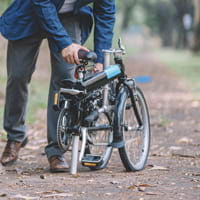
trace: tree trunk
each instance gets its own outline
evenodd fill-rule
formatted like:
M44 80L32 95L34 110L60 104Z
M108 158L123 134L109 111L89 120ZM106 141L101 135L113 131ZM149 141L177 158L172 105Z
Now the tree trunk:
M194 22L194 40L193 49L195 52L200 51L200 0L194 0L195 13Z
M126 30L128 28L130 20L131 20L132 14L133 9L137 1L138 0L124 0L123 16L122 25L121 24L122 30L122 31Z
M173 2L176 8L176 20L177 28L176 26L177 34L177 40L176 47L179 48L187 48L189 46L188 35L188 30L184 27L183 20L183 19L186 14L190 14L192 5L190 0L173 0Z

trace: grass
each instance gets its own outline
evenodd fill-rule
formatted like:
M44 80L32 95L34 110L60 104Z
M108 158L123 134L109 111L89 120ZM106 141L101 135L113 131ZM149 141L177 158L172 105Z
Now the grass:
M158 51L157 50L156 54L164 64L174 71L175 71L177 75L185 79L188 83L195 95L199 96L200 97L198 94L200 91L200 81L199 77L200 73L200 55L198 54L193 54L193 53L189 51L168 49L162 49Z
M1 0L0 7L0 15L1 15L3 11L7 8L10 3L10 0L2 0L4 1Z
M40 80L35 80L33 79L31 84L30 87L30 96L28 105L27 122L29 124L35 123L34 122L39 119L37 119L37 111L41 110L42 109L46 109L47 107L48 90L48 86L49 82L48 81ZM46 113L42 113L44 114L44 118L46 117Z

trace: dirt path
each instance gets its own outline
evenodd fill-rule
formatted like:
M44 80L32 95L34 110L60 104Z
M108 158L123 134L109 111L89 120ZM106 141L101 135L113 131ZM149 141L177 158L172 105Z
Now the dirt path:
M78 176L74 177L67 173L61 174L53 174L49 173L47 160L43 152L46 140L46 134L45 121L42 117L44 112L38 113L41 119L29 130L30 138L30 142L25 149L20 152L20 158L12 167L0 168L0 199L44 199L97 200L119 199L124 200L154 200L158 199L167 200L176 200L181 199L186 200L190 199L195 200L200 200L200 114L198 111L200 106L200 102L194 100L190 92L186 87L183 81L177 77L164 66L160 64L156 58L148 54L144 54L135 58L129 59L128 66L129 75L148 75L152 77L152 82L145 84L141 84L148 102L151 116L152 138L151 153L145 170L135 173L129 173L125 172L116 150L107 168L101 171L90 171L86 168L80 167ZM5 144L2 140L0 143L1 152Z

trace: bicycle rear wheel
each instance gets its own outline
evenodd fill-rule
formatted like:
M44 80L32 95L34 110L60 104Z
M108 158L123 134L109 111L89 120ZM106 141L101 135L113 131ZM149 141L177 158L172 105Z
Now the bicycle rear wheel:
M57 123L57 137L58 145L61 150L65 152L68 150L71 145L72 141L72 134L71 134L67 131L67 127L71 126L72 120L73 120L71 115L66 109L62 109L59 115Z
M121 160L122 160L123 164L127 171L138 171L143 169L147 161L150 145L150 122L148 108L143 94L141 90L137 86L137 88L133 90L133 94L134 98L132 103L130 92L126 88L122 95L123 95L120 109L117 111L121 113L117 116L121 116L121 120L119 120L121 123L121 129L123 137L125 144L123 148L119 148L119 152Z
M108 163L112 153L112 148L111 143L113 139L113 133L111 129L105 129L102 127L110 127L111 125L111 121L109 117L106 113L100 113L99 117L96 122L93 123L93 127L94 127L100 130L90 131L88 131L87 146L86 144L85 154L86 158L88 156L93 156L100 159L96 165L92 166L87 166L92 170L97 170L102 169L106 167Z

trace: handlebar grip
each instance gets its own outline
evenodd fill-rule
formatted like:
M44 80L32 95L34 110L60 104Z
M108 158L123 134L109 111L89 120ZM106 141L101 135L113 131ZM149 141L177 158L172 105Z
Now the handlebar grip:
M89 51L91 52L88 52L84 50L80 50L79 49L78 54L79 59L90 61L96 62L95 61L97 60L97 56L95 52Z

